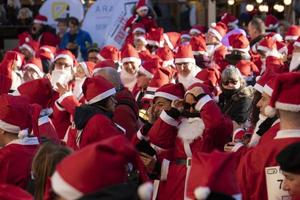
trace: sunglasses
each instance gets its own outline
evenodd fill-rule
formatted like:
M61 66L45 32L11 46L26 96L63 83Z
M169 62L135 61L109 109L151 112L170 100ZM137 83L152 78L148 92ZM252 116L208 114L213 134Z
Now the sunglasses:
M228 81L223 81L222 83L223 85L227 85L231 84L235 85L239 82L236 80L226 80Z
M185 102L183 106L185 110L190 110L190 108L196 109L195 108L195 107L197 103L198 102L191 104L186 103Z

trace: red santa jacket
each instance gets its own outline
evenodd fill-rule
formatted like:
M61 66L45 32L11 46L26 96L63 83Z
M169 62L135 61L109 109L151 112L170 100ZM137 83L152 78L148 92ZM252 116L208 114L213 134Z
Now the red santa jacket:
M55 47L59 45L60 41L59 37L56 35L50 32L45 32L43 33L42 33L40 37L39 36L38 40L40 44L40 46L47 45L53 46Z
M277 132L276 137L263 145L259 145L241 157L241 159L237 169L237 175L238 183L242 193L243 199L248 200L275 199L278 199L273 197L268 197L268 190L273 189L278 192L281 189L280 180L275 177L276 180L272 180L271 176L279 171L279 167L275 159L278 153L291 143L298 142L300 141L300 130L281 130ZM268 171L267 167L274 167ZM280 195L279 199L283 198ZM267 181L269 186L267 188Z
M150 16L141 17L137 14L132 16L127 20L127 21L125 25L124 30L129 33L133 32L132 31L132 28L133 24L137 23L137 22L141 23L145 26L146 32L150 32L148 31L152 28L156 28L157 26L157 24L155 20Z
M39 143L36 137L27 138L15 140L0 149L0 183L4 183L18 186L24 189L26 189L28 182L30 178L31 166L32 160L36 152Z

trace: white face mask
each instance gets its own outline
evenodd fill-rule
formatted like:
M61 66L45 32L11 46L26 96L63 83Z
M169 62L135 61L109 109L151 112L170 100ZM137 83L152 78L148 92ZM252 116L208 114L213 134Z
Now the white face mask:
M59 83L63 85L67 85L69 82L70 81L71 81L73 77L71 71L72 70L68 70L62 69L64 70L59 69L58 71L58 69L54 69L51 74L51 83L54 89L58 88L57 87L56 84Z
M300 52L297 52L293 53L289 68L290 73L292 71L293 71L298 68L298 67L300 63Z
M75 79L74 89L73 87L73 93L75 97L76 97L79 101L82 95L82 86L86 78L86 77L81 78L77 77Z

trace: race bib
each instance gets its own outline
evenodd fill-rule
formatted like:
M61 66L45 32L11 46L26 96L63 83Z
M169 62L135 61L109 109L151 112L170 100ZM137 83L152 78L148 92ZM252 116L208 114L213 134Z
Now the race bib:
M273 167L269 167L265 168L266 180L267 189L268 197L269 200L291 200L292 198L287 192L282 189L283 185L284 175L283 177L282 171L281 171L279 166L275 166Z

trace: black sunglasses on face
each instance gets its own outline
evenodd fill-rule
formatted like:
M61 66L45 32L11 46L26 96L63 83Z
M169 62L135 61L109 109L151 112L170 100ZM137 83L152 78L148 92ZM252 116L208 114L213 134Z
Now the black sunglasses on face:
M190 108L196 109L195 108L195 107L197 103L190 104L186 103L185 102L183 106L185 110L190 110Z
M236 80L226 80L228 81L223 81L222 84L225 85L229 85L230 83L234 85L235 85L239 82Z

